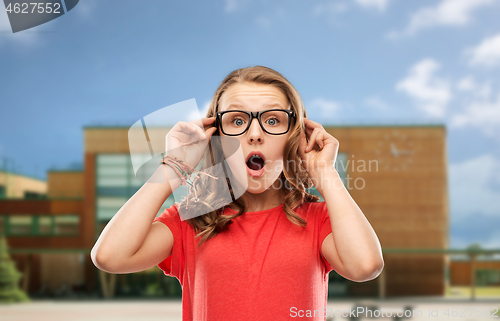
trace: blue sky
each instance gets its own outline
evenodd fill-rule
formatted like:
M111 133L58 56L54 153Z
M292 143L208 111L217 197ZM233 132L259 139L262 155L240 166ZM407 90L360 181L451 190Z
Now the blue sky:
M83 161L83 125L117 125L130 126L141 117L174 103L195 98L200 109L204 109L222 78L233 69L255 65L265 65L277 70L290 80L302 95L310 118L323 124L356 124L441 123L447 126L451 228L451 246L461 247L477 241L488 247L500 247L500 37L499 0L465 0L405 1L401 0L269 1L228 0L212 1L172 1L82 0L74 9L64 16L32 29L12 34L5 10L0 12L0 120L0 163L8 157L8 167L25 174L45 178L47 169L54 167L64 168Z

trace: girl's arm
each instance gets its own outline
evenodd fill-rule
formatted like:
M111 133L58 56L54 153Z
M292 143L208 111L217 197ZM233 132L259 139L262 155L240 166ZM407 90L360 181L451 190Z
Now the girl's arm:
M325 200L330 218L332 233L325 238L321 247L322 255L339 274L351 280L361 282L373 279L381 273L384 265L381 247L378 238L370 224L343 184L338 173L335 169L335 164L339 143L333 136L326 132L322 125L305 118L304 123L304 130L301 134L299 146L299 154L308 173L316 188Z
M318 182L318 190L325 200L330 218L330 222L332 227L332 233L325 238L321 248L323 256L338 273L348 279L359 282L371 280L377 277L382 271L384 264L381 247L377 235L363 213L347 191L343 184L337 171L333 171L330 173L324 173L322 180Z
M171 254L174 239L170 229L162 222L152 222L165 200L181 185L181 180L169 165L160 165L150 179L123 205L106 226L99 237L91 252L92 261L99 269L113 273L131 273L147 269L156 265ZM216 117L202 118L200 125L193 122L178 122L168 133L166 137L167 153L177 157L193 167L197 166L212 134L218 129L214 126L204 131L204 127L214 123Z
M174 241L171 231L165 224L158 222L152 223L162 205L172 192L172 188L176 189L180 184L179 178L169 181L167 177L173 178L177 177L174 171L166 165L160 165L152 177L122 206L105 227L91 251L91 257L95 266L102 270L112 273L130 273L144 270L154 266L170 255Z

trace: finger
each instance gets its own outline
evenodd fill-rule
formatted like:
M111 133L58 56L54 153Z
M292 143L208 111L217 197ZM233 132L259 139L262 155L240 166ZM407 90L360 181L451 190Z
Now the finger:
M193 143L195 143L200 140L198 137L196 137L189 133L181 132L174 132L176 133L172 133L171 138L174 138L178 140L181 145L189 145Z
M211 116L213 117L203 118L201 119L202 125L205 127L211 124L215 121L216 117L215 116Z
M190 136L192 131L192 127L186 122L180 121L169 132L171 137L176 137L180 141L184 142L190 139Z
M185 133L191 136L195 139L203 139L199 136L201 135L199 130L197 129L200 128L200 127L191 122L188 122L186 126Z
M306 132L309 137L310 137L312 133L314 130L313 128L308 127L307 129L306 127Z
M320 148L322 150L324 146L324 138L325 136L323 131L320 131L320 133L317 137L316 142Z
M190 134L194 132L196 132L196 128L195 128L193 123L181 121L179 121L177 125L178 125L179 129L177 130L186 134Z
M209 128L209 129L205 131L206 139L209 140L210 140L212 136L217 130L217 128L216 127L213 127Z
M311 138L312 133L314 129L309 127L304 127L304 130L306 138L306 142L309 142Z
M319 135L320 131L318 128L315 128L310 138L307 146L306 151L311 151L313 149L314 145L316 142L316 137Z
M200 137L202 133L201 132L201 128L190 122L184 122L182 121L178 123L180 128L179 133L181 134L177 136L183 140L183 141L187 143L202 139L205 139L201 137Z
M317 128L322 128L324 127L320 124L309 119L305 118L304 119L304 123L307 129L308 128L314 129Z
M194 127L196 131L197 137L202 140L206 139L206 135L204 130L199 126L195 124L192 124Z

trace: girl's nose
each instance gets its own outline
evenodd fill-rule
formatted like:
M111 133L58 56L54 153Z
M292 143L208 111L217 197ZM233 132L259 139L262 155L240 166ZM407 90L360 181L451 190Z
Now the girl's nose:
M258 121L258 119L253 119L248 130L248 142L251 143L255 141L262 142L263 138L263 131Z

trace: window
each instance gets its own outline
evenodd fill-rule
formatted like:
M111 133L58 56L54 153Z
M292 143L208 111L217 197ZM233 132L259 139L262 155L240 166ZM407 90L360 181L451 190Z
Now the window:
M42 216L38 217L38 234L41 235L52 235L53 233L53 220L51 216Z
M482 286L499 285L500 285L500 271L491 269L480 269L476 270L476 285Z
M53 217L54 221L54 235L78 235L79 231L79 216L75 215L58 215Z
M340 177L344 186L346 186L346 180L347 172L346 174L347 162L347 154L345 153L338 153L337 158L335 164L335 168L339 174ZM310 194L316 195L320 197L320 202L324 201L324 199L314 186L311 188L307 190Z
M66 214L64 215L44 215L40 216L22 215L12 215L0 216L0 232L4 232L6 236L54 236L58 235L71 236L77 236L79 233L80 220L78 215L72 214Z
M27 199L42 199L46 198L45 194L40 193L36 192L26 191L24 193L24 198Z
M23 215L16 215L14 216L10 216L9 219L9 229L8 234L13 235L28 235L32 233L33 220L31 216Z
M98 154L96 160L96 213L97 221L106 224L119 210L142 186L143 182L137 179L134 172L130 154ZM174 204L173 196L170 196L165 202L158 213L162 212L167 208ZM151 156L145 155L149 158Z

